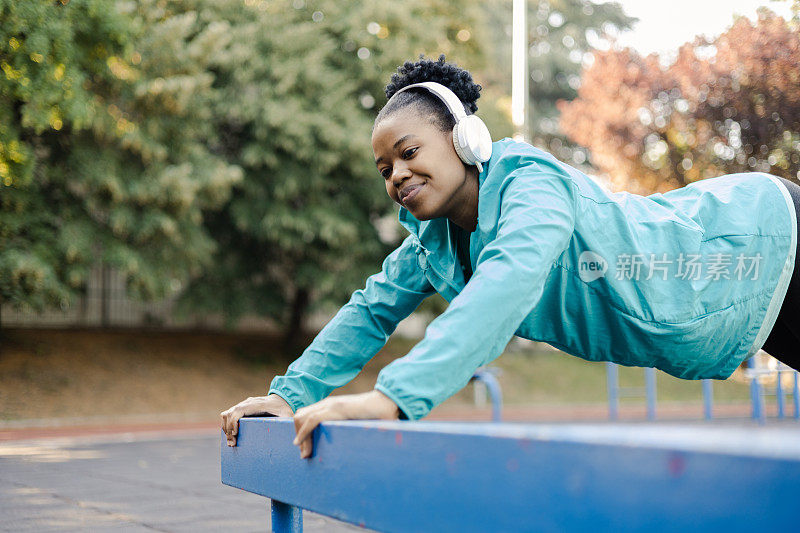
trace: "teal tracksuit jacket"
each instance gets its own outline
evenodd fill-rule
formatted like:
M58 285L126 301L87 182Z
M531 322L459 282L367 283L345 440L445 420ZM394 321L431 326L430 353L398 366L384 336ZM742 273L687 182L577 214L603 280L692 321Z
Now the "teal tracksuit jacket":
M797 236L795 211L787 189L773 176L762 173L739 173L703 180L673 191L645 196L607 191L587 175L528 144L506 138L493 143L492 156L479 175L478 225L470 237L471 278L465 284L448 218L420 221L401 206L398 220L411 234L383 261L382 270L368 278L283 375L273 378L269 392L282 396L294 410L322 399L336 388L350 381L385 343L400 321L414 311L424 298L438 291L450 304L428 327L424 337L409 353L381 369L375 388L396 402L403 418L418 419L469 383L474 371L499 356L513 335L551 344L567 353L592 361L613 361L622 365L654 367L683 379L725 378L762 346L775 321L793 271Z

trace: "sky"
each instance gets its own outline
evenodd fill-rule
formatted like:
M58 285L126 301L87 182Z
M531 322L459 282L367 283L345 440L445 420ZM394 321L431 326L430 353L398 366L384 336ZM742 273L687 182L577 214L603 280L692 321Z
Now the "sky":
M666 2L655 2L651 0L614 0L622 5L626 14L640 19L633 27L632 31L621 33L618 39L620 45L632 47L644 55L653 52L661 54L676 52L679 46L693 39L694 35L704 34L709 37L716 37L732 25L734 14L744 15L752 20L756 20L756 11L759 6L765 6L787 19L791 17L791 1L749 0L670 0Z

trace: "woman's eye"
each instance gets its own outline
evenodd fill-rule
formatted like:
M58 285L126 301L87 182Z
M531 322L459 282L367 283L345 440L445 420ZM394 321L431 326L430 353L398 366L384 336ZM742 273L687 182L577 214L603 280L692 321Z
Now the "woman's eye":
M389 177L390 173L390 169L387 167L380 171L380 175L385 179Z
M404 151L403 156L405 158L411 157L411 155L413 155L417 149L416 147L414 148L409 148L408 150Z

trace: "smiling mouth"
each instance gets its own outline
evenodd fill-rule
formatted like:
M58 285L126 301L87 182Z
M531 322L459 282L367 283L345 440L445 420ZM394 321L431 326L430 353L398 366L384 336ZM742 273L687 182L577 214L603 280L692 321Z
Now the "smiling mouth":
M425 185L420 184L416 185L409 186L401 192L400 199L401 203L405 204L407 201L412 200L416 197L420 189Z

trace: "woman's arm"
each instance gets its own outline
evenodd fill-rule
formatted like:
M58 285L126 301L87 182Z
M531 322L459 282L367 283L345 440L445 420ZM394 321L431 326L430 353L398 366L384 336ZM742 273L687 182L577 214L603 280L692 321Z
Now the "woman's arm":
M567 177L523 168L509 174L502 189L501 211L496 238L484 247L478 259L475 272L463 291L451 302L446 311L429 325L424 338L408 354L383 368L372 393L332 397L295 412L296 443L301 449L301 457L310 457L312 450L312 431L320 422L350 418L371 418L398 417L413 419L423 418L434 407L466 385L476 369L499 355L524 319L534 308L542 294L545 280L552 264L567 246L574 230L575 207L573 186Z
M412 313L425 298L435 291L418 265L412 237L410 234L382 263L382 270L368 278L364 288L354 291L350 299L324 327L299 358L290 364L285 375L275 377L270 384L269 394L276 394L283 398L295 412L328 396L332 390L349 382L384 345L400 321Z
M475 272L463 291L452 300L447 310L429 325L424 338L405 356L388 365L380 372L375 388L394 401L408 419L421 419L434 407L461 389L469 382L474 370L499 356L524 319L536 306L542 294L546 278L553 263L567 247L574 231L575 219L575 199L573 185L568 177L523 166L508 175L503 185L497 237L485 246L477 260Z
M508 176L502 195L497 237L481 251L474 274L465 288L450 304L445 312L429 325L424 339L405 356L386 366L380 373L374 390L370 393L331 397L295 412L296 439L294 443L300 447L303 459L312 454L312 431L320 423L328 420L382 418L421 419L434 407L466 385L476 369L499 355L524 319L535 307L542 293L546 277L554 260L565 250L573 233L575 217L573 189L567 177L521 168Z

